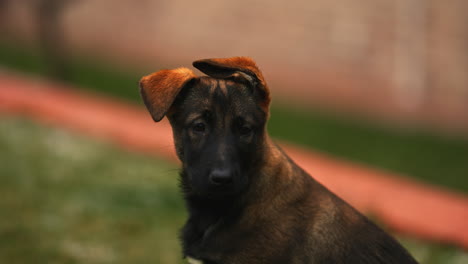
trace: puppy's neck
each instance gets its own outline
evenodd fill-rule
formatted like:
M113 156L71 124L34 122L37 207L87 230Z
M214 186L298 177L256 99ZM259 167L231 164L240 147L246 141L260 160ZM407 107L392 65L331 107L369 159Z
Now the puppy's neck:
M253 174L252 177L252 182L250 186L249 191L247 194L248 200L254 202L258 199L271 200L285 192L293 185L297 185L301 180L296 172L300 169L278 145L272 141L272 139L267 135L264 142L264 155L261 163Z

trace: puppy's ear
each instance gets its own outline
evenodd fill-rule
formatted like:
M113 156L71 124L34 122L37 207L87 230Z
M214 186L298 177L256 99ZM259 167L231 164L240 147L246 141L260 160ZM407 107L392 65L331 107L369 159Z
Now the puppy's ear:
M147 108L155 122L159 122L164 117L171 107L175 99L184 86L186 86L189 82L198 77L189 69L184 67L171 70L162 70L146 76L142 77L139 83L140 93Z
M256 93L260 95L260 104L267 114L268 113L268 109L271 99L269 89L261 72L254 61L248 57L234 57L230 58L221 58L197 60L193 62L193 66L209 76L217 78L226 78L239 76L239 74L253 84Z

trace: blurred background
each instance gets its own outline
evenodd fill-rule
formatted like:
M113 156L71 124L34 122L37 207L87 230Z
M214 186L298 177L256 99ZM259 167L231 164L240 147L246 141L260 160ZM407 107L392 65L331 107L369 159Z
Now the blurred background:
M66 0L0 0L0 75L12 74L49 80L140 105L136 84L141 76L163 68L188 67L196 59L217 57L250 56L256 60L270 85L274 99L269 130L274 137L363 165L390 171L466 196L468 190L468 0L356 0L352 1L292 0L285 4L280 1L236 1ZM186 216L177 189L177 165L133 152L59 128L49 126L11 115L0 115L0 210L4 212L0 220L0 263L182 263L176 235ZM400 235L401 240L422 263L468 263L468 253L455 246Z

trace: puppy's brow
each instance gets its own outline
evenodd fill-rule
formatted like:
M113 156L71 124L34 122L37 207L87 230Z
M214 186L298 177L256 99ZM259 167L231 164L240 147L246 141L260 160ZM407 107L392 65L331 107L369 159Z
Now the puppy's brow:
M256 123L255 122L255 121L252 117L248 116L247 117L243 117L242 119L245 123L250 124Z
M217 80L211 78L203 77L201 78L200 79L200 84L203 88L204 87L208 88L208 92L211 96L213 94L216 89L218 82Z
M209 92L212 96L216 90L216 89L218 82L217 80L212 80L210 84L210 88Z
M185 121L187 123L185 124L189 124L195 120L199 118L203 117L203 113L192 113L188 115Z
M218 83L220 89L222 94L227 97L228 96L228 92L226 84L226 81L224 80L219 80Z

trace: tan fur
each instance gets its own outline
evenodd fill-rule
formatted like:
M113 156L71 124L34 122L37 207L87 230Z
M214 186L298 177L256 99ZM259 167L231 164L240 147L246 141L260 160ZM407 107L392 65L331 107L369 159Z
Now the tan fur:
M141 93L145 103L153 118L156 122L160 121L169 110L173 102L177 95L186 83L192 79L197 77L190 69L182 67L171 70L162 70L146 76L142 77L139 84Z
M218 80L218 84L221 91L223 95L227 97L228 95L227 87L226 85L226 81L222 80Z

